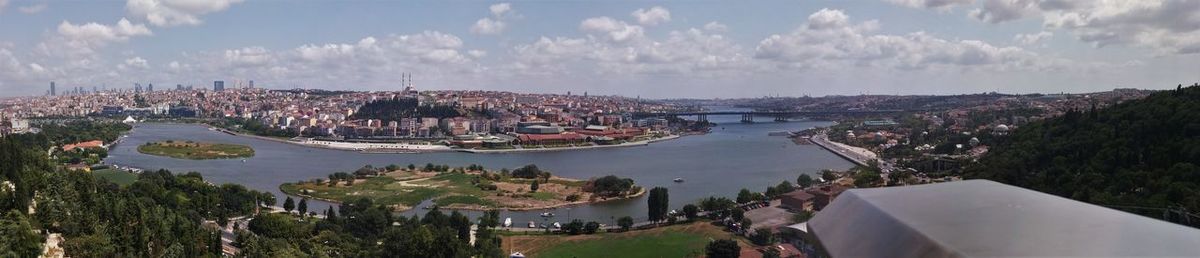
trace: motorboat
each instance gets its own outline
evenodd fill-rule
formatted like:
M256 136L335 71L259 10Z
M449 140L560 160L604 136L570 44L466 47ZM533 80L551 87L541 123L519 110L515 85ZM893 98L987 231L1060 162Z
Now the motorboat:
M554 222L553 225L553 227L557 229L561 229L562 225L558 222Z
M676 178L673 180L674 182L679 183L684 182L684 179L680 177L681 178Z
M528 228L536 228L537 226L535 222L531 221L529 221L528 224Z
M541 213L540 216L543 217L552 217L556 216L554 214L549 212L544 212L546 213Z
M510 218L506 218L504 222L503 221L503 226L506 227L511 227L512 223L512 219Z

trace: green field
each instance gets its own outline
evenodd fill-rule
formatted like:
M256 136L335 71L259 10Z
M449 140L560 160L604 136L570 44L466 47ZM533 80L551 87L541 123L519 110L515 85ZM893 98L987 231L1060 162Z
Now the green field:
M115 183L122 186L127 186L131 184L138 179L138 175L136 174L116 169L102 169L91 172L95 177Z
M243 158L254 156L254 150L248 146L232 144L212 143L208 143L189 141L167 140L168 141L151 142L138 146L138 151L145 154L170 157L174 158L199 160L210 159Z
M532 257L574 257L578 258L597 257L644 257L648 258L667 257L703 257L704 248L711 239L724 239L735 238L732 234L706 223L692 223L653 229L620 233L603 233L595 235L564 236L556 235L512 236L504 238L505 250L521 251ZM752 248L743 241L739 241L743 249Z

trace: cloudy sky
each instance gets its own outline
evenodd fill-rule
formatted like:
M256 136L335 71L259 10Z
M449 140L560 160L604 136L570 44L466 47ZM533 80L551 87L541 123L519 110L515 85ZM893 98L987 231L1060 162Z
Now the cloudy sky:
M950 94L998 91L1007 93L1100 91L1120 87L1160 89L1200 80L1200 0L938 0L586 2L582 1L537 1L525 2L439 1L127 0L72 1L0 0L0 96L44 95L51 80L62 86L129 88L136 82L170 88L177 84L211 87L213 80L226 80L228 85L253 79L259 87L373 90L397 90L401 73L412 73L418 89L476 89L527 92L613 94L649 97L734 97L877 94Z

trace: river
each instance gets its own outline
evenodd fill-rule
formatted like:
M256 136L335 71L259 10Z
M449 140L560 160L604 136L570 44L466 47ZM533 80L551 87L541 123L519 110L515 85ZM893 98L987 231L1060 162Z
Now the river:
M674 209L708 196L734 197L741 188L761 191L784 180L794 181L801 172L816 176L823 169L849 169L851 163L814 145L797 145L782 136L768 136L768 132L803 129L833 124L825 121L764 122L753 124L740 124L736 116L710 116L710 120L718 124L710 134L684 137L643 146L550 152L487 154L448 152L413 154L375 154L315 148L232 135L210 130L206 126L183 124L138 124L121 143L111 149L105 162L151 170L164 168L176 173L197 171L212 183L232 183L244 185L252 189L274 193L281 202L286 197L278 189L279 184L324 177L336 171L350 172L368 164L378 167L394 164L400 165L433 163L460 166L479 164L489 169L514 168L533 163L557 176L583 179L608 175L633 178L636 184L648 188L660 186L669 188L670 206ZM251 146L256 154L244 162L240 159L212 160L185 160L141 154L136 151L136 146L148 142L168 139L240 144ZM642 222L647 216L645 195L638 198L567 207L549 210L559 216L549 220L565 222L576 218L614 225L614 217L631 216ZM526 221L545 221L537 215L547 210L502 212L501 217L512 217L516 226L523 226ZM320 212L329 207L329 203L310 200L308 210ZM414 209L401 214L425 213L423 209ZM686 182L674 183L673 178L684 178Z

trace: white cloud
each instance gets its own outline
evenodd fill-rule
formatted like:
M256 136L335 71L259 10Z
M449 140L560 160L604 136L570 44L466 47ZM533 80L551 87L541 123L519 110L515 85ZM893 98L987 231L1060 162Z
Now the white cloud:
M536 75L556 75L578 73L587 74L662 75L688 75L698 77L706 77L732 71L747 71L751 61L737 44L722 35L711 34L704 30L693 28L681 31L671 31L663 40L645 36L641 27L606 17L584 19L579 29L590 34L586 38L542 37L534 42L514 47L513 56L517 61L510 67L518 73Z
M125 60L123 64L118 64L118 69L122 70L133 69L146 69L150 68L148 61L140 57L133 57Z
M140 19L144 19L153 25L163 27L183 25L197 25L203 22L199 17L203 15L228 9L233 4L241 3L244 0L128 0L126 4L126 8L131 15Z
M1038 33L1028 34L1021 34L1015 35L1013 40L1018 43L1022 45L1034 45L1039 43L1052 37L1054 33L1046 31L1042 31Z
M484 17L480 19L470 28L470 32L474 34L483 35L496 35L502 33L506 26L505 22Z
M499 4L495 4L490 6L489 9L492 14L497 17L501 17L513 10L512 9L510 3L501 3Z
M609 40L617 42L624 42L639 38L644 35L644 28L640 26L627 24L623 21L619 21L609 17L595 17L586 19L580 23L580 30L590 33L600 33L600 36Z
M969 16L978 20L990 23L999 23L1019 19L1032 14L1036 13L1037 8L1037 4L1036 0L984 0L981 8L976 8L968 13Z
M28 14L33 14L38 13L45 10L48 6L46 3L40 3L32 5L19 7L18 6L18 10L23 13Z
M941 10L945 11L950 9L957 5L966 5L970 4L975 0L884 0L887 2L911 8L924 8Z
M659 6L655 6L648 9L638 9L630 14L639 22L637 23L648 26L652 26L656 25L660 23L667 22L671 20L671 15L668 9Z
M60 24L57 29L58 34L61 38L52 38L41 44L42 48L47 51L54 52L61 50L68 50L72 53L81 54L91 54L97 49L114 42L124 42L133 37L140 36L148 36L154 34L143 24L134 24L123 18L113 25L105 25L92 22L78 25L65 21Z
M1127 44L1148 48L1160 55L1173 54L1189 54L1200 53L1200 1L1188 0L1095 1L1086 0L987 0L983 6L970 12L970 16L989 23L998 23L1030 17L1036 17L1041 19L1046 29L1060 29L1068 31L1079 40L1100 47L1111 45Z
M9 0L0 0L0 12L2 12L5 7L9 4Z
M809 17L807 24L790 33L773 35L761 41L755 51L755 58L768 61L787 68L820 68L860 66L907 70L941 68L972 68L996 70L1011 70L1030 69L1034 70L1057 69L1060 60L1044 58L1033 52L1016 47L1000 47L976 40L951 40L939 38L923 32L917 32L904 35L876 34L879 24L873 20L857 24L850 24L848 16L839 10L822 9Z
M225 60L232 66L237 67L261 67L269 64L273 61L273 57L269 51L265 48L260 46L255 46L238 49L225 50L224 53Z
M714 21L704 24L703 28L706 30L714 32L726 32L728 29L727 25Z
M473 34L480 35L499 35L506 29L508 24L506 20L511 19L517 16L509 3L493 4L489 7L492 17L485 17L478 20L473 24L469 31Z

